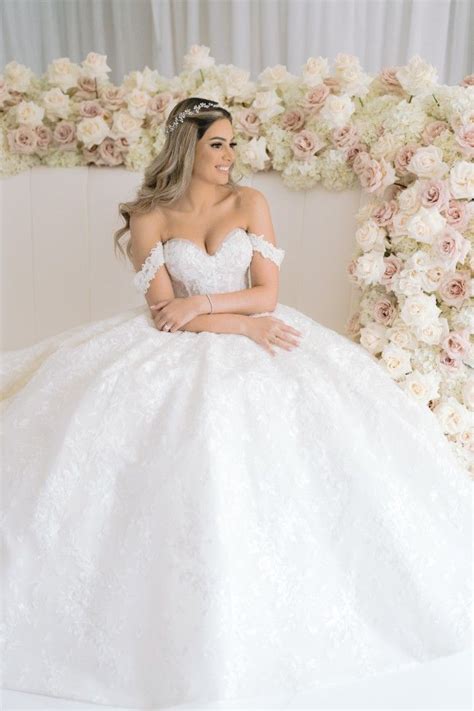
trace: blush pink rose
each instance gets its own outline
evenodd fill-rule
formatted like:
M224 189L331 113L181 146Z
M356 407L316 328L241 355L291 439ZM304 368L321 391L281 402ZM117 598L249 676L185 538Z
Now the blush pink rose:
M374 220L376 224L382 227L390 226L394 215L398 212L398 205L395 199L386 200L378 206L374 208L371 214L371 218Z
M468 226L470 218L470 212L466 203L459 201L454 198L449 199L447 210L444 211L444 215L448 224L459 232L463 232Z
M458 369L462 364L460 360L449 355L446 351L442 350L440 353L439 360L440 364L450 371L454 371Z
M404 92L403 88L400 83L399 79L397 78L396 73L400 67L395 67L391 68L386 68L381 71L378 77L383 86L391 92L398 95L402 95Z
M76 128L74 123L70 121L61 121L56 124L53 133L53 140L61 150L68 151L76 149L77 142L76 137Z
M376 322L387 326L392 325L397 313L396 309L388 297L383 297L376 301L373 307L373 316Z
M426 146L432 144L435 138L442 134L445 130L449 130L449 125L446 121L437 120L429 123L422 132L421 139L422 144Z
M86 100L79 103L78 110L79 116L87 118L94 118L98 116L103 116L104 112L103 108L97 100Z
M356 275L357 259L352 259L348 264L346 268L346 272L350 282L356 285L360 284L359 283L359 279Z
M94 78L83 75L80 75L77 82L78 89L74 95L75 99L84 99L86 100L96 98L98 97L97 82Z
M357 145L359 141L359 135L356 127L352 125L346 125L346 126L334 129L331 134L332 142L337 148L349 150Z
M305 124L305 115L303 111L299 109L293 109L285 112L281 117L281 127L291 132L297 132L303 128Z
M393 281L394 276L402 270L403 266L403 260L395 255L391 255L383 258L385 269L383 274L380 280L383 285L387 287L391 285Z
M318 135L311 131L304 129L295 135L292 144L292 149L294 157L298 160L307 160L316 154L325 144L323 140Z
M250 109L244 109L237 115L236 119L237 125L244 134L251 137L258 136L261 125L261 121L258 115L254 110L249 108Z
M374 159L370 159L370 162L367 162L362 171L358 173L360 184L367 192L374 192L379 190L382 186L384 175L381 166L378 161Z
M361 325L360 318L360 313L356 311L351 317L348 322L346 326L346 332L350 338L354 338L358 336L360 332Z
M35 126L35 130L37 135L37 146L38 152L42 153L46 152L48 148L52 142L52 133L51 129L47 126L43 125Z
M359 141L356 145L349 149L346 155L346 160L349 165L354 169L354 164L358 156L363 153L367 153L368 155L369 146L364 143Z
M449 190L445 181L441 180L423 180L419 182L419 186L421 203L425 208L435 207L439 210L445 209L449 201Z
M441 280L438 287L438 291L441 297L446 304L452 306L460 306L469 295L469 288L470 272L466 271L460 271L458 272L447 272Z
M90 148L86 148L84 145L82 148L82 154L86 164L104 165L98 151L98 147Z
M11 152L25 155L34 153L36 149L38 138L36 131L31 126L21 125L19 127L8 131L7 138L8 144Z
M123 151L121 143L107 136L98 147L98 155L103 165L110 166L115 166L123 163Z
M408 175L410 172L408 165L410 161L413 156L417 151L419 147L418 144L412 143L401 147L396 153L394 160L394 166L395 170L398 175L403 176Z
M464 328L463 330L450 332L441 342L441 346L451 358L456 358L462 360L467 356L470 346L468 330Z
M302 100L302 105L306 111L313 114L318 113L323 106L330 92L330 90L326 84L322 83L313 87L306 92Z
M329 89L331 93L335 94L340 93L341 87L341 82L335 77L327 77L323 79L323 84Z
M474 84L474 74L469 74L464 77L464 78L460 83L461 86L466 86L464 87L473 86Z
M149 99L147 106L147 114L155 118L161 118L162 122L165 120L165 113L167 108L171 105L173 101L173 95L169 92L162 92L155 95Z
M460 146L463 153L469 158L474 156L474 123L471 123L466 126L460 126L456 130L454 135L455 139Z
M99 94L103 107L111 111L115 111L125 106L125 91L122 87L118 87L113 85L105 85L99 89Z
M370 153L366 151L359 151L355 157L352 164L353 171L358 175L370 165L371 159Z

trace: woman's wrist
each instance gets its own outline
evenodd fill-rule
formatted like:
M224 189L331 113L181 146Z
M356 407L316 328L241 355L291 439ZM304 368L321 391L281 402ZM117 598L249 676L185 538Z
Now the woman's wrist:
M190 297L195 303L196 315L206 315L210 313L211 309L209 301L205 294L197 294Z

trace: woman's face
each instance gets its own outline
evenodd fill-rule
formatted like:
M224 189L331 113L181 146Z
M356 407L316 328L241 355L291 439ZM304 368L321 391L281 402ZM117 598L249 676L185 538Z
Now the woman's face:
M193 169L193 174L207 181L217 184L227 184L229 176L229 170L232 166L235 160L235 156L234 149L236 144L233 138L233 131L231 122L228 119L224 118L215 121L207 130L198 142L196 146L195 159Z

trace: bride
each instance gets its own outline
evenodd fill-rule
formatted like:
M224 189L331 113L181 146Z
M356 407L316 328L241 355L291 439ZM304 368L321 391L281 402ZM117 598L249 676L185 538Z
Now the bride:
M2 359L3 417L3 684L5 688L98 703L147 708L284 694L366 678L464 650L470 645L470 484L443 435L434 414L408 396L363 347L277 300L279 271L285 252L277 246L267 201L260 191L235 185L231 176L235 147L230 113L215 103L192 98L180 102L168 116L165 146L147 170L136 200L120 206L126 225L115 234L116 244L130 230L127 253L135 268L133 282L148 303L109 318L70 329L27 348L5 352Z

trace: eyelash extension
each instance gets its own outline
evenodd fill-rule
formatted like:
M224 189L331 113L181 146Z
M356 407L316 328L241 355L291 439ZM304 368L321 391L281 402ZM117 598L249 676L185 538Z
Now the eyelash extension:
M210 145L213 147L218 146L220 146L223 144L220 142L216 143ZM236 146L238 144L235 142L233 142L229 144L232 147Z

